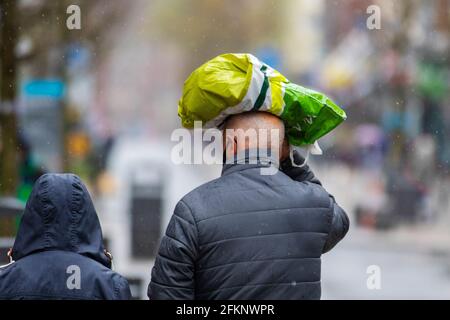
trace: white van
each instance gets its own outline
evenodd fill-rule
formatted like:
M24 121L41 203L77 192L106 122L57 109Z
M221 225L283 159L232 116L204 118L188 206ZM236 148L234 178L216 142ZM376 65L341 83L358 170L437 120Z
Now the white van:
M107 175L104 180L105 189L97 200L96 204L101 222L107 249L112 252L115 271L119 272L129 280L133 295L137 300L146 298L147 287L151 276L151 271L160 240L169 221L176 203L187 193L199 185L220 175L220 166L190 165L175 165L171 160L171 145L131 139L123 139L116 142L109 156L107 164Z

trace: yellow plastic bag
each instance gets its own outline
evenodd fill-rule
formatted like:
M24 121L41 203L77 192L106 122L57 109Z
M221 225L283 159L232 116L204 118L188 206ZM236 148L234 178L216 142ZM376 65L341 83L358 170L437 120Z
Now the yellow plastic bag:
M183 94L179 102L178 113L185 128L193 128L195 121L202 121L204 128L220 127L229 115L252 111L266 111L278 116L284 121L289 142L295 146L313 145L318 139L332 130L346 119L345 112L324 95L320 93L289 82L282 74L262 62L251 54L223 54L207 62L194 71L184 83Z

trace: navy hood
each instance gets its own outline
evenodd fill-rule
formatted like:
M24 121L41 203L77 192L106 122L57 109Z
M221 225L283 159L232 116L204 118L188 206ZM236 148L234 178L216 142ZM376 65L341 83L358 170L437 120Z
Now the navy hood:
M38 179L34 186L24 212L12 252L13 259L18 260L37 251L57 250L73 252L92 258L111 269L111 261L105 253L101 228L98 217L87 189L78 176L71 174L45 174Z

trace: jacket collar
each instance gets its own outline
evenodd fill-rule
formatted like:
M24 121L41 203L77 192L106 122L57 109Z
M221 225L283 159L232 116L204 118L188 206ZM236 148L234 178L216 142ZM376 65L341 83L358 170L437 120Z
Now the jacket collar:
M245 150L237 153L234 157L230 157L225 160L222 169L222 176L230 174L234 172L245 170L253 168L261 168L273 166L279 169L279 160L274 157L266 150L250 149Z

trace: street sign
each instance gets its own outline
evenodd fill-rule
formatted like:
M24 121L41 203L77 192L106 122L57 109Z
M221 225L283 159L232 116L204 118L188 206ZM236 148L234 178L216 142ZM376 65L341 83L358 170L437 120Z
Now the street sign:
M63 82L57 79L35 79L25 82L23 88L23 92L26 97L31 98L41 98L60 99L64 96L65 90L65 86Z

